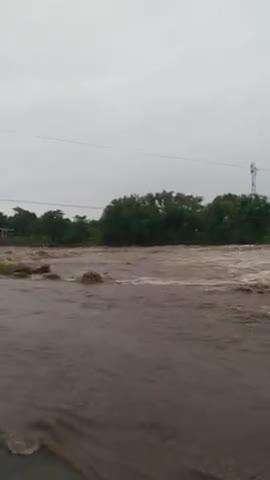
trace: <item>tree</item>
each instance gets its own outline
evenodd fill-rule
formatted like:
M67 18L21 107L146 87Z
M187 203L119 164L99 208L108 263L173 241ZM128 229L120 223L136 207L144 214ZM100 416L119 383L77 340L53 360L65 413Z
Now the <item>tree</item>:
M68 219L64 218L64 213L60 210L52 210L54 211L49 211L43 214L40 219L40 228L41 232L51 243L56 244L60 244L65 243L67 237L69 232L71 221Z
M203 209L202 202L202 198L184 194L171 192L163 192L160 194L156 194L156 200L161 216L161 229L163 241L160 243L170 243L174 244L185 243L196 243L200 237L202 226L201 218Z
M10 216L8 221L10 228L14 230L15 235L19 236L30 237L35 234L38 224L38 218L36 214L27 210L23 209L19 207L14 208L15 213L11 218Z
M89 222L86 216L84 216L76 215L74 219L70 224L65 236L65 240L67 243L74 244L81 244L87 242L90 236L89 227Z
M8 216L1 212L0 213L0 227L7 228L9 225L9 220Z
M58 245L77 244L102 244L119 246L124 245L206 244L261 243L270 242L270 203L267 197L256 195L239 195L229 194L217 196L209 205L203 205L201 197L179 193L163 191L155 194L125 196L114 200L106 207L100 220L90 220L85 216L76 215L73 220L66 218L61 210L50 210L38 218L36 214L18 207L14 209L14 215L10 216L0 213L0 226L13 229L17 243L46 243Z
M207 207L205 213L205 238L211 243L218 243L222 244L233 243L260 243L266 240L269 235L270 229L270 204L266 197L255 195L243 195L239 196L230 194L219 196L211 203Z
M106 208L102 217L101 221L104 243L115 245L130 245L134 244L145 245L163 244L170 243L190 243L195 242L200 233L201 225L200 215L203 208L201 204L202 198L171 192L164 192L153 194L148 194L144 196L133 195L115 200Z
M269 240L270 228L270 204L266 196L252 195L253 196L242 195L239 200L240 204L238 219L238 225L242 225L238 239L239 243L262 243Z

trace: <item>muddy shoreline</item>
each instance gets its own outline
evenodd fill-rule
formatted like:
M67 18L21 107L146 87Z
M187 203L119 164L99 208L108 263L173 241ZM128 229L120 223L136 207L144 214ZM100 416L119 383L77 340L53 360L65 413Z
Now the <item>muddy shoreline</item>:
M193 480L217 478L232 480L269 479L270 463L268 452L270 389L269 381L270 347L270 294L238 292L235 287L242 282L270 282L270 248L226 247L212 248L165 247L144 249L96 249L48 250L46 260L64 279L90 269L100 272L107 279L103 285L83 286L66 281L54 282L0 278L0 419L1 429L31 433L41 437L43 442L80 468L87 479L180 479ZM0 256L23 260L41 261L36 249L13 249L8 254L0 248Z

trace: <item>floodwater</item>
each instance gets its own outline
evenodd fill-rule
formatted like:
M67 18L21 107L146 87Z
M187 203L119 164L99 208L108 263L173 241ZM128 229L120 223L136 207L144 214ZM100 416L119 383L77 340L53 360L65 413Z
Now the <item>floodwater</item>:
M0 258L50 263L54 271L61 274L63 281L0 279L0 430L19 432L36 437L79 469L88 480L120 480L261 480L270 478L269 438L270 434L270 294L247 293L238 291L238 284L260 282L270 286L270 247L191 248L187 247L51 250L9 249L1 247ZM103 285L83 286L71 280L81 273L90 269L103 273L105 280Z

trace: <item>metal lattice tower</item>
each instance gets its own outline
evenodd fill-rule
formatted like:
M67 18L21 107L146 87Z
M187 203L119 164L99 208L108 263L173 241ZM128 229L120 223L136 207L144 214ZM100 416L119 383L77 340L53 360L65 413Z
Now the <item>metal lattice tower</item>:
M250 168L251 178L251 193L252 195L256 195L257 193L257 177L258 169L255 163L256 162L251 162Z

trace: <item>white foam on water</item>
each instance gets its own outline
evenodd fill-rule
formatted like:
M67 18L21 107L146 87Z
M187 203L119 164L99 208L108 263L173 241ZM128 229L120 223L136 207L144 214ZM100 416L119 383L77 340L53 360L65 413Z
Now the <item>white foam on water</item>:
M138 278L122 280L118 280L115 282L119 284L142 285L151 285L164 286L168 285L168 286L172 285L187 286L215 286L236 285L240 282L232 280L211 280L207 279L203 280L185 281L173 279L167 279L165 280L160 278L152 277L136 277Z
M255 273L243 275L240 280L242 283L261 283L266 285L270 285L270 271L268 270L264 270L266 271L262 271Z

